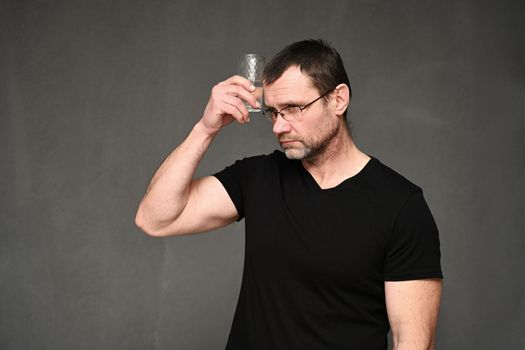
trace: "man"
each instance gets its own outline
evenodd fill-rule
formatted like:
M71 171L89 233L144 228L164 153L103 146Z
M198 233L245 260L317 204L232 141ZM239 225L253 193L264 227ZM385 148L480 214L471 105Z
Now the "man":
M139 207L136 218L137 225L150 235L163 237L209 231L245 218L246 234L245 262L240 295L226 349L387 349L387 332L392 329L394 350L433 349L441 291L440 253L438 231L420 188L373 157L361 152L354 143L346 121L346 111L351 99L350 85L339 53L322 40L306 40L287 46L269 62L264 73L265 113L273 124L273 130L283 151L243 159L211 176L192 179L201 158L220 129L234 121L243 124L250 121L243 100L258 108L250 81L235 75L214 87L203 115L184 142L171 153L156 172Z

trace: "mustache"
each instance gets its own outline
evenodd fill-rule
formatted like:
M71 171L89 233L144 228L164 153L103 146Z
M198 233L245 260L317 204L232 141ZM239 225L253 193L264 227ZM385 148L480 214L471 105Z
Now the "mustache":
M302 139L300 138L279 138L279 141L280 143L285 142L295 141L298 142L302 142Z

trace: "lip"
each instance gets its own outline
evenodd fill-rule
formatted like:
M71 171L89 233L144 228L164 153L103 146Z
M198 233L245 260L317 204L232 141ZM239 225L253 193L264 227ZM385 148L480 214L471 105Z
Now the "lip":
M281 141L281 145L284 145L295 142L296 141Z

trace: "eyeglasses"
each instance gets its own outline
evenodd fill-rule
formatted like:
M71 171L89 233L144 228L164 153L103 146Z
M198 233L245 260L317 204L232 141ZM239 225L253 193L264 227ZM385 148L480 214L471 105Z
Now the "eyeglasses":
M285 121L293 122L302 120L302 114L303 110L310 106L333 91L335 89L331 89L314 100L307 104L303 106L293 106L295 105L288 106L278 111L272 108L264 109L262 110L262 114L266 116L274 124L279 114Z

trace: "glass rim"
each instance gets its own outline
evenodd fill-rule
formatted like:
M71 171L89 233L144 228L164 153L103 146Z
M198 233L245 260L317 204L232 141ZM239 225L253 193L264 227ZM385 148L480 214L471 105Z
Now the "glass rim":
M243 53L242 56L245 57L262 57L264 58L265 56L261 54L251 53Z

